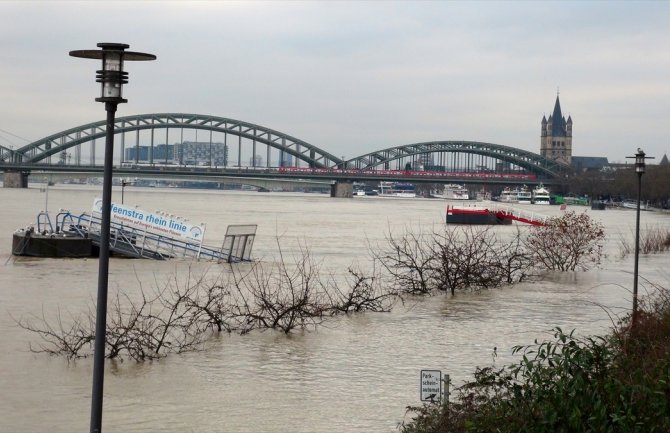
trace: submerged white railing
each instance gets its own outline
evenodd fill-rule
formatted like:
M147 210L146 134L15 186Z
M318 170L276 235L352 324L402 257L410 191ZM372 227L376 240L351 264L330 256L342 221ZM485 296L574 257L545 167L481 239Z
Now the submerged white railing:
M147 230L114 222L110 222L110 251L129 257L160 259L176 258L181 259L208 260L227 263L251 260L251 253L257 227L256 225L229 225L224 240L220 248L203 245L202 240L198 241L164 235L160 235ZM60 211L56 218L55 227L45 211L38 215L38 232L58 233L81 237L90 238L95 245L99 245L101 218L85 213L75 215L67 211Z

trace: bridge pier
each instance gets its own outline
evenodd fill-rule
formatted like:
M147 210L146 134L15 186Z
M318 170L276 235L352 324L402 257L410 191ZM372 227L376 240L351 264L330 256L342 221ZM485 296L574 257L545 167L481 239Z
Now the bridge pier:
M29 173L20 171L5 171L3 178L3 186L6 188L28 188L28 179Z
M331 192L330 196L337 198L353 198L353 182L337 181L331 185Z

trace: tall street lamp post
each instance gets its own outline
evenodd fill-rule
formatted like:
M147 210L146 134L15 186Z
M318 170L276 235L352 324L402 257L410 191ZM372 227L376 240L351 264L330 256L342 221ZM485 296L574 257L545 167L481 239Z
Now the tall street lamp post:
M641 202L641 180L642 176L645 172L645 159L653 159L653 157L646 157L644 151L638 147L638 153L631 157L626 157L628 158L635 159L635 171L638 176L638 190L637 195L636 218L635 246L634 267L633 299L632 316L632 322L631 327L634 329L636 325L638 304L638 275L639 253L640 212Z
M142 61L155 60L157 56L150 54L125 51L130 45L115 43L98 43L97 46L102 50L80 50L72 51L68 54L74 57L96 59L102 59L102 70L97 71L96 81L101 83L101 96L95 101L104 102L107 115L105 151L104 163L99 265L95 336L92 396L90 429L90 433L101 433L105 350L108 283L112 180L114 125L116 108L118 104L127 102L122 96L122 85L128 83L128 73L123 71L123 61Z

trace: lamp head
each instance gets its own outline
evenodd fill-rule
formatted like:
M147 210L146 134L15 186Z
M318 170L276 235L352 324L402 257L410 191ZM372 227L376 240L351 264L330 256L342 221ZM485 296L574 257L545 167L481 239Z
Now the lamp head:
M647 157L643 150L638 147L637 152L634 156L627 156L626 159L635 159L635 172L641 175L645 172L646 166L645 159L654 159L654 157Z
M97 71L96 81L101 83L101 96L95 100L101 102L123 103L128 101L122 97L122 86L128 82L128 73L123 70L123 65L124 61L142 61L155 60L156 56L152 54L125 51L130 45L117 43L98 43L97 46L102 50L80 50L70 51L70 56L82 58L102 59L102 69Z
M638 152L635 156L635 168L636 172L641 174L645 172L645 154L643 150L639 148L638 147Z

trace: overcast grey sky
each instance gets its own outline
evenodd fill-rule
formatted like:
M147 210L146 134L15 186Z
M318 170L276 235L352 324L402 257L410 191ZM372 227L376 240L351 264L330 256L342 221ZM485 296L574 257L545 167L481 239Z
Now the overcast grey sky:
M68 57L70 49L95 49L98 42L128 43L131 50L156 53L158 61L128 63L130 82L123 90L129 103L120 105L117 116L157 112L188 112L234 118L272 128L314 144L335 155L351 157L387 147L432 140L473 140L513 146L539 153L540 120L552 112L558 87L564 116L571 115L574 122L573 155L609 157L610 161L623 161L639 147L659 160L670 148L670 2L340 2L210 2L0 1L0 145L18 147L50 134L104 118L104 105L93 101L100 91L94 77L98 62Z

